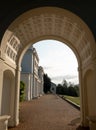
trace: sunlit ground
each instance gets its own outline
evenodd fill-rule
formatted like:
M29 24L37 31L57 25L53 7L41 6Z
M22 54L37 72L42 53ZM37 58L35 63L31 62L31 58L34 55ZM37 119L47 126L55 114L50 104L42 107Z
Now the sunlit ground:
M64 95L64 98L70 100L78 105L80 105L80 97L76 97L68 96Z

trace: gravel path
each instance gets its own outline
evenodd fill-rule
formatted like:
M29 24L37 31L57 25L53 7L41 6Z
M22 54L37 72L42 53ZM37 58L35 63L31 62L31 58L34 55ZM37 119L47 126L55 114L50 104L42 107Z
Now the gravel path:
M85 130L85 129L78 127L80 120L80 111L75 108L71 105L65 101L63 100L59 97L55 95L48 94L43 96L38 99L34 99L34 100L28 102L24 102L20 104L20 123L17 127L13 128L8 129L10 130ZM86 130L88 130L87 128Z

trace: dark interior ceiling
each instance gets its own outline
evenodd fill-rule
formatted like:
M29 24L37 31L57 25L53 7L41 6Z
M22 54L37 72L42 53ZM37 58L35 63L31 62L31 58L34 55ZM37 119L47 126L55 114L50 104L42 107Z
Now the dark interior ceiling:
M1 0L0 3L0 41L5 31L12 21L21 14L24 13L24 12L34 8L48 6L53 6L63 8L68 10L76 14L77 15L88 25L92 32L96 40L96 4L90 0L89 2L85 0L12 0L14 1L8 0L9 1L5 0Z

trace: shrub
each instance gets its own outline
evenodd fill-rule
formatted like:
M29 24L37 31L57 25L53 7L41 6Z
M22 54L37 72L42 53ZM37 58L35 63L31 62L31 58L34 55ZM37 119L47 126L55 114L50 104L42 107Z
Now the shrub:
M25 100L25 83L22 81L20 81L20 102Z

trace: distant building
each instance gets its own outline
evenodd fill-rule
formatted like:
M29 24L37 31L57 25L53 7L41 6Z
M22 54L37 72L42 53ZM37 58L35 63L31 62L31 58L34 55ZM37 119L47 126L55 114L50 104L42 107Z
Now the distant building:
M25 96L26 100L30 100L34 98L36 98L42 95L43 93L43 78L44 72L42 67L40 65L40 67L38 66L39 62L39 58L35 48L34 49L32 45L26 52L23 58L21 66L22 67L21 76L21 82L22 80L25 84L26 86L25 92Z
M50 91L54 94L56 94L56 84L52 82L51 81L51 86Z

